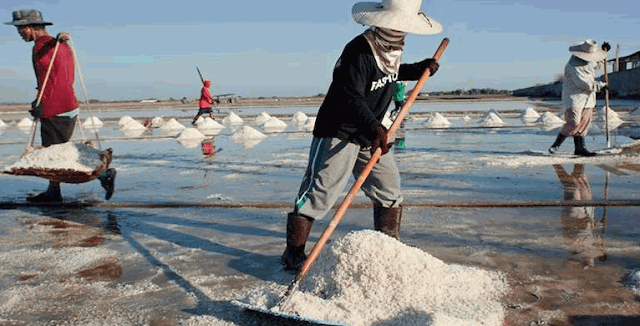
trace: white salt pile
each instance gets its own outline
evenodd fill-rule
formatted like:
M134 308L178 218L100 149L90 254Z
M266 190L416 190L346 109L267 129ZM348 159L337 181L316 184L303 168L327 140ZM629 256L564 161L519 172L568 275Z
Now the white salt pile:
M83 126L88 127L99 127L103 126L103 122L97 117L93 116L88 118L87 118L83 124Z
M421 250L404 244L379 232L367 230L350 233L335 242L323 251L306 278L301 284L298 292L294 292L289 303L279 310L289 314L296 314L305 318L327 321L336 321L355 326L410 325L454 326L482 325L487 326L502 326L505 314L500 298L510 290L502 274L473 267L445 263ZM272 308L279 302L279 296L270 291L254 292L247 300L250 305Z
M231 140L236 143L241 144L245 148L249 148L253 147L259 143L268 136L255 129L249 126L244 126L234 132L231 137Z
M292 118L292 123L296 126L301 126L305 124L308 119L308 116L302 112L300 111L299 111L295 113Z
M152 122L152 127L154 128L158 128L164 125L165 123L165 121L163 117L154 117L151 122Z
M17 126L21 128L30 127L33 125L33 120L27 117L26 117L22 119L17 123Z
M536 121L536 123L539 123L545 129L550 129L556 126L564 124L564 120L563 120L557 116L547 111L545 111Z
M639 107L637 108L636 108L630 112L630 115L636 117L640 117L640 107Z
M269 114L264 111L263 110L255 119L255 123L257 126L261 126L268 121L271 117Z
M526 108L528 109L523 110L521 115L520 116L521 119L525 121L533 121L537 120L540 116L540 114L534 109L530 107Z
M129 116L124 116L120 118L118 122L119 125L123 125L131 121L134 121L134 119Z
M481 120L483 120L491 116L496 116L502 119L502 115L496 110L492 108L493 109L490 109L481 116Z
M203 119L202 120L198 119L197 125L198 129L221 129L226 128L221 124L214 120L209 117L207 117Z
M480 121L480 124L484 126L492 127L496 126L500 126L504 125L504 123L502 119L494 112L490 112L484 116Z
M200 140L206 138L206 136L197 129L195 128L187 128L180 132L180 133L177 139L180 140Z
M608 124L608 129L611 130L615 129L619 126L624 122L619 116L619 114L608 107L603 106L602 109L597 112L595 119L596 124L601 130L606 130Z
M466 115L461 119L466 123L468 123L471 119L471 118L468 114Z
M186 127L178 122L175 118L172 118L164 124L160 129L169 130L178 130L185 129Z
M0 127L6 127L6 123L0 119Z
M279 132L283 131L287 128L287 124L281 120L275 117L270 117L269 119L262 124L262 129L269 132Z
M451 123L450 121L441 114L437 112L434 112L434 114L428 118L426 122L425 121L426 126L431 127L447 127L452 124Z
M306 122L302 127L302 129L309 131L311 131L313 130L315 125L316 117L309 117Z
M244 122L244 120L236 114L234 112L230 112L223 120L223 124L239 124Z
M124 130L145 130L146 128L144 125L137 121L132 119L133 120L127 121L121 125L121 129Z
M19 161L5 168L5 171L10 171L14 169L27 169L31 168L53 170L71 170L81 172L92 172L102 165L100 151L83 143L74 143L68 142L66 143L53 145L48 147L37 149L20 158Z

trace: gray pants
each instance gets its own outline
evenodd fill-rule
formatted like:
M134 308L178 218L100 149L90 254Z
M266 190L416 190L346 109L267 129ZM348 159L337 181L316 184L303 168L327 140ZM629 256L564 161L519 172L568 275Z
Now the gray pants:
M351 173L356 179L371 157L369 149L363 149L358 145L335 138L320 138L314 137L311 145L308 165L295 204L294 213L321 220L336 202L348 183ZM381 157L362 186L361 189L372 202L386 208L397 207L402 203L403 199L400 189L400 178L393 154L390 152L381 156Z

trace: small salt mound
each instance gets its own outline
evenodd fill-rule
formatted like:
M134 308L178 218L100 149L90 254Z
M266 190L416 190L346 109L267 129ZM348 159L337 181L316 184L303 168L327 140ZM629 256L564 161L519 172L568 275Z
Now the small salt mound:
M468 115L466 115L461 119L465 122L467 122L471 121L472 118Z
M550 125L563 124L565 120L563 120L557 116L547 111L546 111L535 121L544 125Z
M129 122L135 120L129 116L124 116L120 118L118 122L119 125L123 125Z
M209 118L211 117L207 117L202 120L202 121L197 123L198 130L199 129L221 129L225 128L224 126L213 119Z
M18 127L22 128L27 127L31 127L33 124L33 120L27 117L21 119L17 124Z
M0 127L6 127L6 123L0 119Z
M249 148L253 147L259 143L268 136L255 129L251 127L247 126L243 126L243 127L239 129L231 136L231 140L236 143L241 144L245 148Z
M88 127L99 127L103 126L103 122L97 117L94 116L92 117L87 118L83 124L83 126Z
M437 112L435 112L432 116L428 118L425 124L430 127L447 127L452 124L451 123L450 121L441 114Z
M489 112L485 117L481 119L480 123L484 126L490 126L488 127L497 126L505 125L503 121L497 114L493 112Z
M177 139L180 140L200 140L206 138L206 136L195 128L185 128L179 135Z
M603 107L596 115L595 119L596 126L603 130L607 130L607 126L609 130L615 129L625 122L619 117L618 113L607 107Z
M36 169L59 170L66 169L81 172L92 172L103 164L99 150L88 146L83 143L75 143L67 142L67 143L52 145L48 147L37 149L20 158L19 161L5 168L5 172L14 169L27 169L32 168Z
M265 112L263 110L255 119L255 123L257 126L261 126L269 120L271 119L271 116Z
M172 118L164 124L160 129L168 130L172 130L185 129L186 127L178 122L175 118Z
M316 120L316 117L309 117L306 122L302 127L302 129L309 131L312 131L314 128Z
M146 128L144 125L139 122L135 120L130 120L132 121L125 122L125 124L121 125L121 129L124 130L145 130Z
M154 128L158 128L164 125L165 123L165 121L163 117L154 117L152 120L152 127Z
M487 118L492 116L496 116L502 119L502 116L499 112L492 108L486 112L481 116L481 120L485 120Z
M355 326L375 325L379 326L404 325L459 326L473 325L502 326L505 314L501 299L510 289L502 274L473 267L446 263L417 248L408 246L393 238L372 230L352 232L337 240L321 253L307 277L300 284L299 291L292 295L288 304L281 308L283 312L295 314L310 319L337 321ZM272 307L277 298L267 291L263 296L254 292L248 299L250 304Z
M537 120L540 116L540 114L534 109L530 107L526 108L528 109L523 110L522 115L521 113L520 117L522 120L531 121Z
M281 120L275 117L270 117L269 119L262 124L262 129L266 131L273 132L279 132L283 131L287 128L287 124Z
M295 113L292 118L292 123L297 126L299 126L304 125L307 120L308 120L308 116L302 112L300 111L299 111Z
M233 112L230 112L223 120L223 124L239 124L244 122L244 120L238 116L238 115Z

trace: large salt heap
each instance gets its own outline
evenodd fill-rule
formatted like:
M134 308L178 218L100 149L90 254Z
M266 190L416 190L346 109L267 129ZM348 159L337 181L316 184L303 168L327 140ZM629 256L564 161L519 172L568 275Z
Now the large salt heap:
M557 116L547 111L546 111L535 121L540 124L542 129L548 130L553 129L560 126L564 124L564 120L563 120Z
M240 124L244 122L244 120L236 114L233 112L229 112L229 113L223 120L223 124L230 125L236 124Z
M103 126L103 122L97 117L94 116L87 118L83 124L84 127L91 128L98 128L102 126Z
M261 126L268 121L271 117L269 114L264 111L263 110L255 119L255 123L257 126Z
M284 131L287 127L287 124L281 120L275 117L271 117L261 125L261 127L264 131L271 132L280 132Z
M199 130L205 135L215 135L220 134L221 130L225 128L225 126L210 118L211 117L207 117L201 120L199 118L197 125L198 130Z
M608 125L608 130L613 130L620 126L624 121L620 118L618 113L614 111L609 107L603 106L601 110L598 110L594 120L595 126L605 131Z
M27 117L26 117L22 119L17 123L17 127L22 128L30 128L33 124L33 120Z
M245 148L249 148L253 147L259 143L267 137L267 136L255 129L249 126L244 126L234 132L231 137L232 141L241 145Z
M6 123L0 119L0 128L5 127L6 127Z
M425 121L425 126L438 128L447 127L451 125L451 122L441 114L437 112L434 112L434 114L428 118L426 122Z
M482 126L491 127L495 127L504 125L504 122L500 117L495 111L490 111L481 118L480 123Z
M308 119L309 119L307 115L300 111L299 111L295 113L292 118L292 122L294 126L301 126L305 124Z
M530 107L529 107L522 111L522 112L520 116L521 119L526 122L535 122L539 117L540 119L540 114L534 109Z
M510 290L502 274L473 267L446 263L417 248L408 246L395 239L373 230L352 232L337 240L323 251L305 279L301 283L298 292L293 293L288 304L280 309L284 313L295 314L305 318L326 321L335 321L355 326L427 325L436 326L502 326L505 312L500 299ZM247 300L249 304L271 308L278 303L278 295L266 291L253 293Z

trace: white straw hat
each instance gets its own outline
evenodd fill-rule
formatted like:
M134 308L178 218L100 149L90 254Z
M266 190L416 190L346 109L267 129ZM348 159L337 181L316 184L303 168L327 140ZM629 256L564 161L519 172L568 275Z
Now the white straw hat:
M568 47L571 54L577 57L586 61L596 62L604 60L607 56L607 52L602 49L593 39L588 39L581 43Z
M381 27L414 34L435 34L440 33L443 29L441 24L428 16L420 10L422 0L382 0L382 2L360 2L355 4L352 9L353 18L358 23L363 25Z

